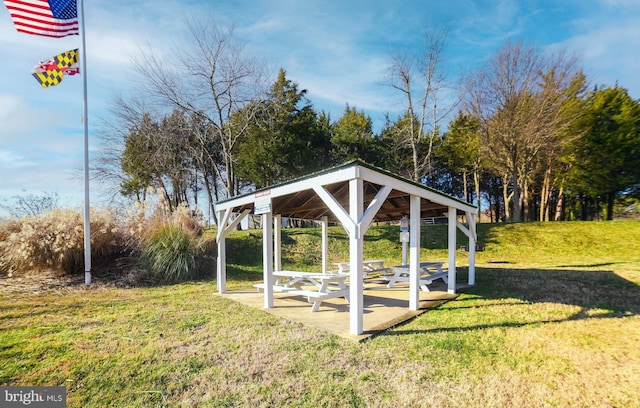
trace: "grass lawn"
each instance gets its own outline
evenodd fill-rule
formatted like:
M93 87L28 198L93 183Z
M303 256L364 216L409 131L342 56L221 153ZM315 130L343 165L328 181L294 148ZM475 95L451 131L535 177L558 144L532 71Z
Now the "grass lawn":
M477 286L456 299L360 344L289 321L217 296L215 279L164 286L123 288L95 278L96 284L87 289L82 285L39 291L12 290L9 278L0 278L0 385L66 385L68 407L237 407L421 407L640 407L640 222L616 222L479 225L479 237L486 250L477 254ZM247 287L261 278L260 232L238 231L228 240L229 254L228 287ZM319 264L319 230L283 230L284 265L312 270ZM397 227L373 227L367 234L365 256L385 259L391 264L401 259ZM424 258L446 261L446 226L423 227ZM331 228L333 262L346 257L348 243L340 227ZM459 265L465 265L465 253L459 252Z

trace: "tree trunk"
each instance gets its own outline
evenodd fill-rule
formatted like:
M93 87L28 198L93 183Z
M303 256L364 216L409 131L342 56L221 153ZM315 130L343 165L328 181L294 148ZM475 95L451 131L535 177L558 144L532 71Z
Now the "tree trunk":
M488 194L488 203L489 205L488 210L491 224L492 223L494 222L494 213L495 207L492 198L492 194Z
M550 189L551 169L549 165L544 173L543 182L541 190L540 198L539 219L541 221L549 221L549 203Z
M530 201L529 196L530 198L529 184L526 177L523 177L524 181L523 182L522 195L523 221L531 221L529 214L530 214Z
M510 194L508 194L508 181L507 183L508 178L506 174L503 178L503 197L504 211L504 215L505 221L509 220L510 218L510 212L509 201L511 196L513 196L513 192Z
M551 191L550 189L547 193L547 202L545 203L544 214L543 214L545 223L550 221L550 204L549 200L551 196Z
M585 221L589 220L590 212L590 198L583 195L581 198L581 221Z
M215 225L218 225L218 221L216 212L215 211L214 204L215 202L212 194L212 190L211 185L209 179L205 173L203 177L206 191L207 192L210 214L211 212L214 222Z
M563 218L562 217L564 202L564 196L562 183L560 189L558 193L558 198L555 212L554 221L559 221Z
M519 222L523 219L521 218L522 208L522 202L521 191L519 183L519 179L517 174L517 170L514 170L512 174L513 193L513 198L512 200L514 205L513 209L512 220L514 222Z
M615 193L612 192L607 195L607 217L606 219L610 221L613 220L613 215L615 199Z
M463 180L463 188L464 200L467 202L469 202L469 198L467 184L467 174L466 170L462 172Z
M481 221L481 202L480 191L479 176L477 171L474 171L473 175L474 177L474 184L476 196L478 211L478 215L477 222L480 223Z

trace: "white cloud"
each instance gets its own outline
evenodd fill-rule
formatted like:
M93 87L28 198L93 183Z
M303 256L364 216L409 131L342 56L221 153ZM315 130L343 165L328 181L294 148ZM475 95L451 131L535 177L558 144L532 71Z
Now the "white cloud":
M0 122L2 125L0 128L0 140L4 143L28 142L25 138L26 135L43 132L49 134L51 128L59 127L67 119L67 115L55 108L41 109L31 104L22 97L15 94L0 94ZM37 88L37 84L34 80L32 85L36 92L41 90Z
M469 47L473 47L469 51L473 52L478 47L482 49L492 51L510 39L516 38L522 33L526 20L523 3L503 0L495 3L467 1L459 8L465 11L453 17L451 23L453 34L452 41L459 41Z
M12 169L24 167L31 166L35 164L35 162L27 160L26 158L10 150L0 150L0 169Z
M640 5L636 4L635 9L613 10L616 16L615 20L602 18L604 13L599 15L587 16L575 23L580 31L580 33L560 43L578 54L594 84L613 86L617 80L619 85L629 90L633 98L640 98L640 62L638 28L640 24ZM618 12L625 14L621 17Z

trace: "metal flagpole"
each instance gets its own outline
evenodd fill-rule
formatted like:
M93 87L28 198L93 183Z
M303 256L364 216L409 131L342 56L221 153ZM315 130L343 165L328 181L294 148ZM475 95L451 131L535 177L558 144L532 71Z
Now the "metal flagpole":
M77 4L81 38L80 60L83 83L83 114L82 119L84 130L84 190L85 194L84 201L84 238L85 282L86 286L91 284L91 255L90 222L89 179L88 136L88 118L87 95L87 68L85 32L84 13L84 0L78 0Z

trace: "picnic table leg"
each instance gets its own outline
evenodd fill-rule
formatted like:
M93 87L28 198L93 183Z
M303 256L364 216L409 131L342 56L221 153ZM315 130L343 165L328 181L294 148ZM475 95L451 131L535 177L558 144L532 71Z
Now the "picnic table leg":
M387 284L387 288L393 288L397 278L400 278L401 272L398 270L397 269L391 277L389 277L389 283Z
M442 266L440 265L439 264L436 268L437 272L439 273L443 273ZM448 276L444 275L446 276L442 276L444 283L448 283Z
M301 280L300 278L292 278L294 279L289 278L287 283L283 285L286 287L301 289L302 285Z
M349 289L347 285L342 281L341 280L338 284L340 290L344 290L345 294L344 297L347 303L350 303L350 298Z
M322 302L321 300L315 300L314 302L313 300L313 305L311 309L311 312L317 312L319 309Z
M319 289L318 293L323 294L328 292L328 283L327 281L323 281L319 288ZM313 305L311 311L312 312L317 312L321 305L322 301L323 300L317 299L313 301ZM311 298L308 298L308 301L311 302ZM316 282L314 281L314 283L318 283Z

